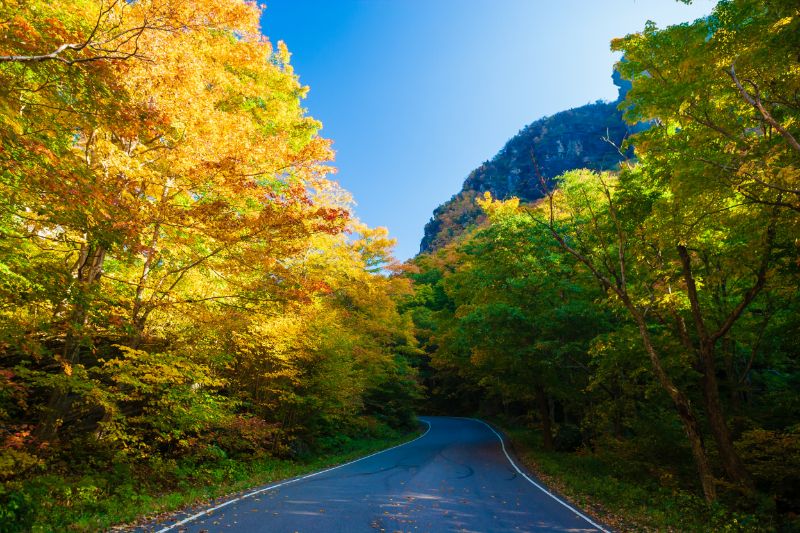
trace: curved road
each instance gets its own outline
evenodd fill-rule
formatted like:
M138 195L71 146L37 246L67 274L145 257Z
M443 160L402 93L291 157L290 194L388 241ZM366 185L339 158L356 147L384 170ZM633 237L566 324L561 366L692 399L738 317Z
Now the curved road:
M498 434L483 422L473 419L438 417L422 417L430 427L423 436L413 441L344 465L252 491L207 511L156 526L155 531L166 532L334 532L348 533L385 531L422 532L455 531L477 532L526 531L602 531L602 527L543 489L540 483L517 468L506 453Z

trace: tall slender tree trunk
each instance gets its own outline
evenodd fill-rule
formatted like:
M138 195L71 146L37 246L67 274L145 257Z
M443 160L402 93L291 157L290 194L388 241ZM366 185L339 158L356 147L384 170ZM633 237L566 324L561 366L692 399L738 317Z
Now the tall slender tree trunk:
M716 375L715 347L717 340L728 331L723 330L713 335L709 333L702 313L696 284L693 274L690 256L687 247L678 244L677 248L681 261L682 269L700 346L696 351L699 358L705 411L711 434L716 444L722 466L728 479L746 492L751 492L755 489L753 483L733 444L720 399L718 382ZM758 283L749 292L748 298L740 304L740 313L763 287L766 266L764 262ZM730 314L727 321L729 329L739 315Z
M734 445L726 420L720 399L714 359L714 345L707 344L701 347L701 357L703 368L703 376L702 380L704 404L710 430L716 444L722 466L729 480L748 492L752 492L755 487Z
M626 239L619 224L617 227L619 242L618 252L619 262L619 272L613 272L614 282L607 276L600 272L593 262L581 253L570 246L554 227L553 195L548 195L550 203L550 231L559 244L586 266L601 283L604 289L612 291L617 295L636 323L646 352L650 360L653 371L660 385L667 393L672 401L687 436L705 499L709 503L716 501L717 497L713 473L708 458L699 423L688 398L673 382L663 367L660 357L652 342L644 315L633 302L627 291L625 248ZM605 189L614 222L616 219L610 193Z
M716 488L712 469L707 454L700 426L688 398L673 382L664 369L659 355L652 343L645 319L641 313L624 293L623 302L636 321L646 351L650 359L654 373L660 384L670 397L679 417L690 445L691 452L697 469L701 485L706 501L710 503L717 499Z
M157 219L153 226L153 230L151 234L150 241L140 277L137 283L131 315L131 319L133 331L128 341L131 348L137 348L141 342L146 322L153 307L145 307L144 296L153 266L156 262L157 250L161 236L161 231L162 227L160 219ZM173 185L173 179L168 177L162 189L160 201L160 206L163 207L166 205L170 191Z
M158 241L160 229L160 224L156 223L154 227L148 252L143 265L141 274L135 292L133 305L131 313L131 321L133 329L128 340L129 346L135 349L141 344L146 319L149 314L144 308L144 295L145 291L156 253L155 251Z

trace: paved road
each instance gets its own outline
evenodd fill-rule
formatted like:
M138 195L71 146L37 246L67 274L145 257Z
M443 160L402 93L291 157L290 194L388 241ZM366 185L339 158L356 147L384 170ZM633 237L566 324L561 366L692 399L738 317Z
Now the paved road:
M188 520L185 524L165 523L155 528L175 532L336 532L349 533L385 531L422 532L457 531L477 532L528 531L599 531L599 527L539 488L510 462L498 436L491 428L478 420L440 417L423 417L430 426L428 432L416 440L358 461L309 477L301 478L237 500L210 513Z

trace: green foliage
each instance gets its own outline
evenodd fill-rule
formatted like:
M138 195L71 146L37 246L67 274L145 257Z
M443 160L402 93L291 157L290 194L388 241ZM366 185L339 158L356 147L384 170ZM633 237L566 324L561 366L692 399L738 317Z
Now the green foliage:
M709 531L751 532L774 531L776 524L769 508L747 513L733 512L721 505L708 506L696 495L679 487L674 474L668 471L654 472L652 463L628 459L623 462L615 453L600 449L593 453L584 451L574 454L554 453L541 450L541 437L535 432L508 421L503 426L515 425L507 433L526 466L582 508L590 509L606 523L622 531L659 531L670 530L702 533Z
M782 511L796 509L800 503L800 479L797 475L800 470L800 427L794 425L783 432L760 429L754 429L744 432L737 443L737 447L748 464L756 482L764 493L771 495L775 498L775 503Z
M85 395L85 402L105 412L95 431L95 440L114 449L118 447L125 453L143 457L166 450L175 455L195 453L198 441L208 429L223 424L230 415L231 407L225 404L231 400L218 393L224 382L212 377L210 369L179 356L147 352L121 346L121 356L106 362L92 372L97 382Z
M488 194L472 209L483 208L480 223L455 241L414 260L415 295L405 300L428 358L421 373L436 404L517 417L524 425L539 425L542 448L569 451L574 455L553 455L554 472L626 513L639 514L653 493L664 500L643 522L647 528L727 531L798 527L796 427L800 418L798 338L798 185L800 181L800 108L798 101L800 13L792 1L733 0L720 2L711 16L691 23L660 29L649 23L643 32L613 41L612 48L625 54L617 69L632 84L620 106L630 124L647 124L628 139L636 155L614 172L571 170L555 178L553 191L539 191L545 198L526 205L516 198L497 201ZM532 140L509 157L537 148ZM528 189L516 193L524 200L537 200ZM625 466L615 482L611 464ZM699 521L681 516L689 508ZM575 466L577 477L558 463ZM509 192L498 185L500 199Z
M245 489L328 467L408 440L410 435L379 424L350 437L345 437L327 447L328 451L302 461L245 455L239 458L215 457L191 457L176 461L154 456L144 465L136 466L121 460L108 468L62 475L38 476L11 486L4 486L0 495L0 531L7 533L30 531L99 531L121 523L132 523L144 517L177 510L197 501L216 498Z

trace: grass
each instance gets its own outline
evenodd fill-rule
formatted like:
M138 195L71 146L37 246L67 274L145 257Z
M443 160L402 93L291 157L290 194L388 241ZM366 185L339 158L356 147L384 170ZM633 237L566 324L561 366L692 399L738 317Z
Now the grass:
M131 472L130 466L116 465L108 470L68 478L52 475L36 477L25 483L24 489L10 494L4 494L5 504L21 518L13 522L0 521L0 532L30 531L37 533L60 531L123 531L150 518L163 519L175 511L194 505L203 505L212 500L276 481L301 475L346 462L410 440L419 435L420 431L409 433L388 431L375 438L344 439L336 450L301 461L295 461L266 457L255 459L221 459L215 462L150 465L147 472ZM23 509L30 509L27 517Z
M650 465L628 461L611 453L581 450L574 452L547 452L542 449L541 437L538 431L502 423L497 426L503 429L520 461L553 489L577 506L618 531L647 531L704 532L745 531L750 532L775 531L772 517L763 513L752 514L734 513L720 504L709 506L696 494L687 490L668 474L657 477Z

